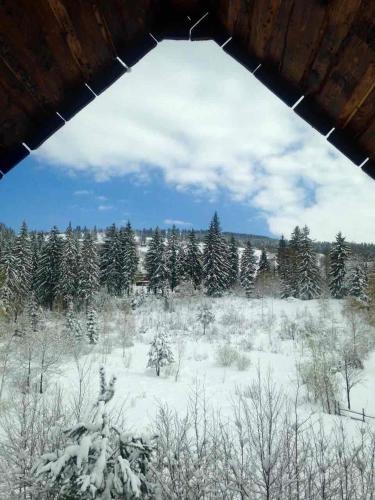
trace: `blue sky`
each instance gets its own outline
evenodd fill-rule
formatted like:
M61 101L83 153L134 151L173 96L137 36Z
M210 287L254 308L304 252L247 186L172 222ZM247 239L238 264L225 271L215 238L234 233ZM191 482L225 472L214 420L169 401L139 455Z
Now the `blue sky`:
M241 203L234 203L223 189L216 193L214 199L210 199L204 194L193 194L188 190L178 190L166 183L160 174L154 172L150 179L140 181L132 176L127 176L96 183L89 174L83 173L76 175L52 168L31 157L21 164L7 175L0 184L1 220L17 230L25 218L31 228L47 231L55 223L62 230L71 220L74 225L106 227L113 222L121 226L129 219L136 228L160 226L166 228L171 226L174 222L182 228L206 228L215 209L219 211L223 228L227 230L270 235L263 218L260 218L256 211Z
M74 224L103 227L113 222L120 224L129 218L135 227L166 226L179 220L181 227L205 228L215 209L219 212L224 230L270 235L289 234L295 225L309 225L313 238L331 241L340 229L349 240L375 242L375 183L310 127L213 42L162 42L129 72L70 121L41 147L0 182L0 220L16 228L25 218L32 228L47 229L55 224L62 228L70 221Z

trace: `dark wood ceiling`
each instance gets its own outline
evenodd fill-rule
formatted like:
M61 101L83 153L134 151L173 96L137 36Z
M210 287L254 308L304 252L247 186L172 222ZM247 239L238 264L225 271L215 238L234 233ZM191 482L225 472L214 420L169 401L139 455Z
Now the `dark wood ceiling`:
M327 137L329 141L375 179L375 0L0 0L0 177L35 149L132 66L164 39L189 40L212 39L240 63L306 121Z

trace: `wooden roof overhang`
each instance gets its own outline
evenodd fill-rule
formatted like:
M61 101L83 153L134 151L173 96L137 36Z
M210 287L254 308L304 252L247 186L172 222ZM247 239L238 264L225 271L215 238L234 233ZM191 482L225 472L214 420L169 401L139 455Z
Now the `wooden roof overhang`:
M300 116L325 136L327 140L375 179L375 0L1 0L0 5L0 177L28 155L115 81L164 39L189 40L213 40L247 69Z

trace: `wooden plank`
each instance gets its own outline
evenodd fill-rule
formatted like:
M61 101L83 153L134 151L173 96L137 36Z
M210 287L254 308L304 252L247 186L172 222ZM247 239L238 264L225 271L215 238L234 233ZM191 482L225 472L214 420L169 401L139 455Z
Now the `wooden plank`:
M263 61L267 60L267 49L274 31L274 26L276 22L282 2L282 0L255 0L253 4L251 16L250 46L256 56Z
M230 35L235 37L238 42L242 44L244 48L248 47L250 31L251 11L252 13L253 3L245 0L219 0L214 8L215 10L215 15L220 23L227 31Z
M61 75L55 64L53 52L46 42L45 38L40 28L40 23L30 21L30 17L22 8L22 3L5 0L0 5L0 24L1 28L0 49L0 57L3 64L30 96L43 107L47 109L57 102L63 92L63 86L61 80ZM48 18L44 22L49 23Z
M374 61L369 64L364 73L353 90L350 96L344 102L338 117L338 126L342 128L347 127L357 134L362 131L368 121L365 117L374 116L375 112L375 53L374 55Z
M326 4L326 14L324 28L321 38L315 49L315 53L310 65L307 65L303 79L301 83L305 94L312 94L318 91L325 79L332 65L336 64L337 55L341 45L350 31L351 24L357 13L362 0L332 0Z
M315 54L316 47L319 43L323 33L324 29L326 14L326 7L323 3L310 0L305 1L295 1L288 20L287 29L285 33L285 42L284 49L280 63L281 71L282 75L290 82L299 86L307 67L308 69Z
M3 86L3 81L0 75L0 107L1 111L0 118L0 149L4 149L18 142L22 142L23 138L26 134L32 124L32 122L27 112L20 107L17 101L11 97Z
M282 66L282 62L285 49L286 38L288 33L288 28L290 19L293 12L295 0L283 0L280 5L277 17L274 19L272 31L272 36L269 40L264 54L265 59L281 72Z
M96 0L95 5L110 35L112 43L117 54L121 52L130 43L141 38L151 30L154 21L160 11L158 4L153 0L139 0L136 2L127 2L123 0Z
M373 52L369 49L367 44L356 35L350 35L347 39L345 45L340 52L340 56L335 66L331 68L330 72L319 92L315 96L316 101L335 121L336 125L339 125L339 120L341 116L341 125L350 114L351 109L358 99L358 93L360 90L360 95L367 94L369 87L373 82L367 80L373 70L368 68L373 64L375 56ZM356 98L351 104L351 108L345 107L353 94ZM345 114L341 115L344 108Z
M110 60L114 59L115 55L113 47L109 40L100 18L97 17L97 12L93 7L92 2L81 0L48 0L50 7L53 12L61 30L63 32L70 50L73 56L87 80L93 77L96 71L106 66Z
M371 91L358 107L356 105L351 115L343 125L346 128L352 133L356 135L362 134L369 126L372 120L375 115L375 85ZM343 109L345 111L345 105Z

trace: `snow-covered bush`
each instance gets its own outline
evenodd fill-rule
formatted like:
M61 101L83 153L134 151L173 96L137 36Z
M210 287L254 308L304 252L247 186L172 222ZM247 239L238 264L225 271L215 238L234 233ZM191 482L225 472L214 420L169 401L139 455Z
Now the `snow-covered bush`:
M244 316L236 310L234 309L229 309L229 310L222 314L221 319L220 317L220 322L223 326L230 327L235 327L240 328L245 324L246 320Z
M299 332L300 327L296 320L292 320L287 317L284 312L281 315L280 338L283 340L296 340Z
M326 356L324 352L319 352L311 359L299 364L298 369L302 381L306 387L309 400L320 403L323 410L328 413L333 413L335 409L335 402L339 400L339 389L336 376L337 366L336 360L333 359L332 356Z
M34 473L47 492L60 498L89 499L147 498L151 487L148 481L148 470L153 451L152 447L141 438L133 438L121 432L111 425L106 410L106 406L114 395L115 376L106 382L103 367L100 371L100 392L96 403L93 408L91 418L86 422L77 423L65 431L67 442L64 448L42 455L34 468Z
M222 367L229 367L231 366L237 361L238 357L238 353L236 349L229 344L225 344L220 346L219 346L216 351L216 360L218 365Z
M149 357L147 367L154 367L156 372L156 376L160 376L160 372L162 367L172 364L174 360L173 354L170 348L168 338L164 332L161 332L156 335L151 343L149 353Z
M43 488L36 484L32 473L32 469L36 460L51 447L60 447L64 440L62 428L68 424L69 418L63 403L62 392L58 386L50 386L49 390L42 394L33 391L20 393L13 392L11 400L1 407L0 418L1 437L0 442L0 498L13 500L34 498L40 500L46 498L43 494Z
M246 335L241 341L240 345L243 350L248 352L253 350L254 348L254 344L253 337L250 335Z
M240 371L244 371L248 369L249 368L251 364L251 360L250 359L247 355L243 354L238 354L236 361L236 365L238 370Z

